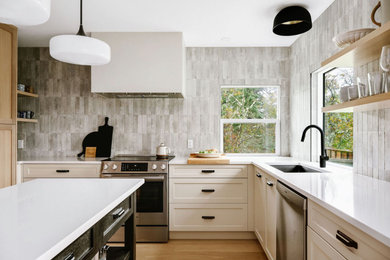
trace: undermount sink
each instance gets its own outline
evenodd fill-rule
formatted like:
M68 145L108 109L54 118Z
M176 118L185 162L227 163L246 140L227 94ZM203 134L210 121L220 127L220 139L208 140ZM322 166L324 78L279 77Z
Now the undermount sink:
M297 164L295 165L269 165L285 173L302 173L307 172L311 173L318 172L322 172L302 165Z

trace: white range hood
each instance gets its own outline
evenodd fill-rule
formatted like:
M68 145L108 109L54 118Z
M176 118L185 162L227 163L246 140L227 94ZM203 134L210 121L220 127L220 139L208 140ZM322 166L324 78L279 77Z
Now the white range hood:
M147 32L110 32L106 33L92 33L92 37L102 40L111 46L111 62L105 66L92 66L91 85L91 91L94 93L100 93L108 97L127 98L147 97L158 98L180 98L184 97L185 83L185 51L183 43L183 35L179 32L162 32L157 33Z

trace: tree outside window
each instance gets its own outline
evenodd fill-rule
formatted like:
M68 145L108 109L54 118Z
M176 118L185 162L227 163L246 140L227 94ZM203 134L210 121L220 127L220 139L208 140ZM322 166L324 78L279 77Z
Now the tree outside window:
M351 165L353 161L353 113L324 113L324 120L325 142L326 149L331 161L348 164ZM324 106L328 106L341 103L340 98L340 88L346 85L352 86L353 82L353 69L349 68L336 68L324 73Z
M224 153L247 153L274 154L278 153L279 149L279 86L258 86L250 87L246 86L238 87L227 86L221 88L221 130L223 134L222 141Z

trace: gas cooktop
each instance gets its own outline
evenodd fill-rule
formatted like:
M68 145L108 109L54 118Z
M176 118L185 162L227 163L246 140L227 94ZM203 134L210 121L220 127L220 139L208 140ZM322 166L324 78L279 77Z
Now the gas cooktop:
M160 159L155 156L149 155L118 155L111 158L104 160L105 161L168 161L172 160L175 156L169 156L168 158L164 159Z

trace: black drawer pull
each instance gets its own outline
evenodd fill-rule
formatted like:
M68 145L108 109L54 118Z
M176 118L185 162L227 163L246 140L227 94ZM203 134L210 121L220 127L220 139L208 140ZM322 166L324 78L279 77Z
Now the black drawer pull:
M269 181L265 182L267 183L267 185L272 187L274 185L273 182Z
M358 243L352 239L342 232L338 230L337 231L336 238L340 241L345 245L348 247L352 247L356 249L358 249Z
M213 173L216 171L214 170L202 170L202 173Z
M259 173L257 173L256 176L260 178L263 176Z
M69 170L56 170L57 173L68 173L71 171Z
M123 215L123 213L126 211L122 208L119 208L112 213L114 219L116 219Z
M75 260L75 257L73 253L70 254L63 259L65 260Z
M202 192L207 192L212 193L210 192L215 192L215 190L213 189L202 189Z
M215 216L202 216L202 219L215 219Z

